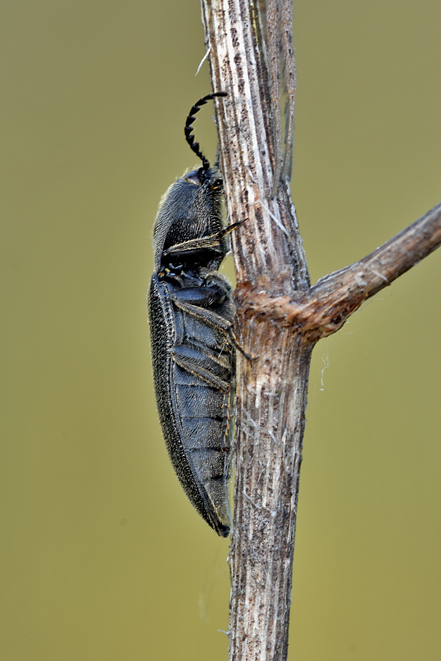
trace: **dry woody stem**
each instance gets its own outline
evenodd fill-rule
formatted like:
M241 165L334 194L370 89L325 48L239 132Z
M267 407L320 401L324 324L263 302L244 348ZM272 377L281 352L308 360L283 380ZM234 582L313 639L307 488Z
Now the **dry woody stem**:
M320 280L312 288L289 186L296 80L292 34L292 0L261 0L260 4L249 0L202 0L202 12L214 91L226 91L229 96L216 102L222 168L229 223L244 221L231 235L238 282L235 297L237 310L236 331L241 345L252 361L238 353L237 366L234 520L230 553L231 587L229 638L229 661L281 661L287 658L295 527L310 359L314 344L321 338L337 331L361 304L438 247L441 242L441 204L364 259Z

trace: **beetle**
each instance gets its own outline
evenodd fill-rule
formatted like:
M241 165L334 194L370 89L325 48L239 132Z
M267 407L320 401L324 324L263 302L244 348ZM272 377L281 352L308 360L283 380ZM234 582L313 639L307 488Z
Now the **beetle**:
M154 267L148 297L153 374L158 412L169 455L180 482L192 504L210 526L221 536L228 536L230 528L228 482L230 475L230 415L234 390L235 354L236 343L233 328L234 309L231 284L217 271L227 252L227 234L240 223L224 226L221 215L222 179L216 165L212 168L194 138L192 125L199 109L211 99L227 96L225 92L216 92L203 97L191 109L186 121L184 131L188 144L202 162L201 167L186 173L171 185L161 200L153 230Z

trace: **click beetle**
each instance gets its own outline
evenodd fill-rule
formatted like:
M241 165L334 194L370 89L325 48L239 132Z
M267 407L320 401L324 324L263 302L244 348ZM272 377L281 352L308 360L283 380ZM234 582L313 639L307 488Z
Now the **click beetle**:
M183 175L166 192L160 204L154 226L154 268L148 296L153 372L157 406L163 433L169 455L180 482L192 504L210 526L221 536L228 536L230 528L228 481L230 474L230 411L232 405L236 343L232 329L234 310L231 284L217 271L227 252L227 235L237 224L224 227L221 216L222 179L216 166L212 168L195 141L192 126L199 108L216 97L227 96L224 91L203 96L191 109L185 124L185 134L188 144L202 162L202 166Z

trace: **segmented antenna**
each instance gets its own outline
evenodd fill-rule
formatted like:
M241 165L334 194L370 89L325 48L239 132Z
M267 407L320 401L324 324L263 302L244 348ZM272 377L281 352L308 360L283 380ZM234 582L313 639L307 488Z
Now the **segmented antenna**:
M193 129L192 125L196 118L195 116L203 105L217 97L223 97L227 96L227 92L216 92L211 94L207 95L202 98L195 104L192 107L187 118L184 130L186 138L186 140L193 151L202 161L202 168L200 169L204 174L209 170L210 164L208 160L200 150L199 142L195 142L195 138L193 134Z

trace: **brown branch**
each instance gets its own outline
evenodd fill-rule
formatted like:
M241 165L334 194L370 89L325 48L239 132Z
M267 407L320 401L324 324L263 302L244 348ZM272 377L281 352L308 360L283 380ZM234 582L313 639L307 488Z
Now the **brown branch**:
M214 91L226 90L229 96L217 105L220 149L229 222L246 221L232 234L237 280L237 333L242 347L255 358L249 362L239 353L237 361L234 517L230 555L231 587L229 638L229 661L283 661L287 658L288 631L297 504L310 358L315 341L337 330L360 305L440 244L440 206L360 262L321 279L312 289L287 177L290 169L295 92L295 69L290 20L292 9L291 0L268 0L269 11L265 14L265 2L254 3L247 0L202 0L202 12ZM279 88L288 92L284 162L281 168L280 103L272 98Z
M439 204L414 223L358 262L322 278L306 292L300 292L293 296L271 296L266 293L268 276L260 279L260 292L256 292L242 282L236 291L236 301L245 317L254 316L261 320L268 318L284 327L292 326L303 335L306 341L312 343L339 330L351 314L355 312L364 301L377 293L415 265L441 245L441 204Z

